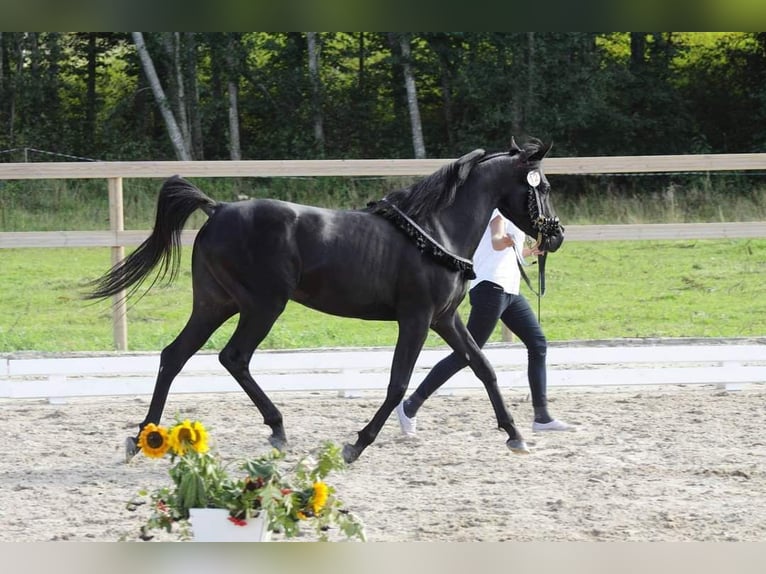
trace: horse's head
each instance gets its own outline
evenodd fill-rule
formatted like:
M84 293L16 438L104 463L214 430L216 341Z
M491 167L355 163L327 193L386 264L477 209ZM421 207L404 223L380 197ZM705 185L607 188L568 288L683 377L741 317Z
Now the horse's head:
M541 167L542 161L551 148L551 144L545 145L535 139L528 143L521 149L512 138L510 154L512 161L512 173L509 181L506 181L497 207L502 214L528 235L538 239L540 251L555 252L564 241L564 230L553 208L550 195L550 185Z

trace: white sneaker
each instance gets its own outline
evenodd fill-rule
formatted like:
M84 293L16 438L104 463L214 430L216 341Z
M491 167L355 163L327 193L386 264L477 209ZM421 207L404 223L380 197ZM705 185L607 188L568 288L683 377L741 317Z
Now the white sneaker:
M398 417L399 422L402 433L407 436L416 436L416 417L411 418L407 417L404 411L403 402L398 404L395 410Z
M562 421L556 420L558 419L554 419L547 423L533 422L532 429L534 432L553 431L573 431L574 427Z

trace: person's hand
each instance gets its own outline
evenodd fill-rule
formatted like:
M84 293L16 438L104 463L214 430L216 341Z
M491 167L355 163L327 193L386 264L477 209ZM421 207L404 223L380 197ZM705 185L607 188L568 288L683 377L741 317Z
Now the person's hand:
M544 255L545 251L540 250L536 245L531 247L525 247L522 253L525 258L531 256L535 256Z

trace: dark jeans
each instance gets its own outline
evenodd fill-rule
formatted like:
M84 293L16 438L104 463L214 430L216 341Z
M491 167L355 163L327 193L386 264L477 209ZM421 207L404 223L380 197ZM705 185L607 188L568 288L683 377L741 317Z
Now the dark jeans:
M523 296L505 293L501 287L489 281L483 281L470 290L469 294L471 309L466 327L480 347L483 347L495 329L498 319L525 344L528 354L528 364L527 371L533 406L544 407L547 403L546 357L547 343L544 334L530 305ZM454 352L435 365L408 401L412 415L426 399L456 373L468 365L467 360Z

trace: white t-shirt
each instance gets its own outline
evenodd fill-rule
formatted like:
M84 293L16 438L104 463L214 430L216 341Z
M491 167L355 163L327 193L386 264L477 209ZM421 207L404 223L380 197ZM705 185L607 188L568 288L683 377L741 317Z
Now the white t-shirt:
M520 286L520 274L515 251L518 251L518 257L523 260L522 251L526 237L524 232L520 230L510 221L502 216L496 208L491 215L490 221L474 254L473 259L474 271L477 277L471 281L471 288L483 281L489 281L501 286L506 293L519 295ZM512 235L515 248L507 248L499 251L492 248L491 235L491 222L496 217L503 218L505 225L505 232Z

